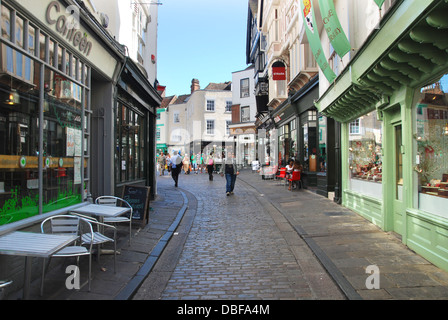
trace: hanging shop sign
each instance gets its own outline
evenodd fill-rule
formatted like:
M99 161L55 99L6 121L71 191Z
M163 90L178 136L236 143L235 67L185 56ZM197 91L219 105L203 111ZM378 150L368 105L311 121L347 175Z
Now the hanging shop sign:
M280 61L276 61L273 65L272 68L273 80L276 81L286 80L286 68L284 64Z
M333 0L319 0L319 4L321 13L323 19L324 27L326 31L330 41L333 47L336 52L341 58L347 54L351 49L351 47L347 37L341 25L336 12Z
M322 71L329 82L333 82L335 80L336 76L332 69L331 69L323 51L322 46L320 41L319 32L317 27L314 11L311 0L301 0L300 3L301 5L302 17L304 21L305 29L309 43L316 61Z
M57 1L52 1L48 6L46 12L46 20L48 24L55 26L56 31L66 38L66 40L79 50L83 54L88 57L90 54L92 47L92 42L88 40L88 35L80 30L79 25L79 9L73 5L68 7L65 12L71 15L67 15L63 13L61 15L61 4Z
M379 8L381 8L385 0L374 0L376 4L377 4Z

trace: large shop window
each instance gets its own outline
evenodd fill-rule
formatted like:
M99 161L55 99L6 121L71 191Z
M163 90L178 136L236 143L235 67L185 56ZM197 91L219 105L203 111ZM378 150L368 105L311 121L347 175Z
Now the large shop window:
M70 81L69 76L87 85L88 68L70 53L54 42L31 23L5 5L1 5L1 35L3 40L13 41L12 45L2 42L0 48L0 226L30 217L62 208L81 202L85 193L81 178L87 176L87 165L82 163L83 155L82 145L83 135L83 105L86 101L81 84ZM45 66L44 79L40 77L40 65L43 61L64 72L54 72ZM36 38L40 43L40 52L36 52ZM43 169L42 181L39 180L39 168ZM41 124L38 117L43 112L44 119ZM43 163L39 164L39 156L42 151ZM33 56L40 57L42 61L34 60ZM40 103L40 94L43 94L44 100ZM42 212L39 212L40 200L42 204ZM38 198L41 189L43 198ZM44 143L40 150L40 141ZM42 79L44 87L40 86ZM39 135L42 128L43 135ZM43 110L38 107L43 105Z
M442 215L448 218L448 214L441 209L448 205L448 95L448 74L442 77L441 80L431 85L421 88L419 97L415 107L416 117L416 132L414 135L416 145L415 166L415 170L418 174L417 184L418 195L418 208L431 213Z
M39 152L39 84L38 65L6 45L1 44L0 106L0 157L0 226L39 214L39 166L38 162ZM81 176L83 172L81 143L82 137L82 91L80 86L70 81L62 75L47 70L45 74L43 140L44 173L43 178L43 213L48 212L81 202L82 198ZM9 68L11 59L15 60L13 69ZM27 81L27 77L23 78L27 73L32 81Z
M349 159L350 181L350 189L354 191L378 198L382 198L382 155L381 151L382 147L382 123L377 118L377 111L365 115L349 124Z
M145 155L144 151L145 143L145 119L143 114L129 107L124 104L120 103L118 107L116 128L116 159L117 163L116 168L116 182L121 183L145 179Z

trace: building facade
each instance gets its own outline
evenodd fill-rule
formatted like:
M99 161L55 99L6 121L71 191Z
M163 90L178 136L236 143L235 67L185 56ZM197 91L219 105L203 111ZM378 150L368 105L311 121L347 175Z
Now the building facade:
M334 2L337 13L353 49L342 59L336 59L330 66L336 77L329 82L321 69L320 97L316 104L319 111L341 123L341 148L342 204L360 214L385 230L394 232L401 237L402 242L441 268L448 270L448 237L447 189L448 177L447 155L448 121L447 89L448 57L445 42L447 35L445 13L448 9L445 1L370 1L363 3L339 0ZM331 38L322 30L320 41L324 54L330 58L332 51ZM316 19L317 25L323 25L325 21ZM319 10L316 0L313 4L315 11Z
M232 73L232 100L233 104L232 109L232 120L228 130L230 130L229 135L234 138L236 145L236 151L235 155L238 163L246 167L250 167L253 161L258 160L257 149L257 139L255 123L256 109L256 102L254 92L254 67L253 65L244 70L235 72Z
M233 145L235 142L233 136L230 136L230 131L232 99L231 82L219 83L210 83L203 89L200 88L199 80L193 78L190 94L165 98L163 104L167 103L165 123L162 118L158 120L157 125L164 128L168 134L167 136L166 149L171 155L173 151L179 151L184 155L200 154L208 155L211 151L215 151L217 163L222 159L222 152L226 149L226 145Z
M155 150L155 109L161 102L161 98L137 63L129 59L123 46L106 30L106 26L95 17L92 1L83 3L73 0L59 1L1 0L0 73L0 90L2 102L0 106L0 138L5 141L0 150L0 235L15 230L40 232L39 225L42 220L53 215L66 213L100 195L121 195L120 188L125 183L138 183L152 186L155 179L153 154L143 150ZM0 278L13 279L15 288L21 288L23 269L14 257L0 256Z
M262 137L259 141L264 158L270 160L263 162L275 170L286 165L289 160L299 160L303 166L302 177L305 188L312 188L319 194L339 200L339 171L336 165L339 154L336 147L340 131L334 120L319 113L314 103L319 97L320 80L319 69L306 36L299 0L275 1L259 0L261 1L249 1L248 38L247 60L255 64L255 88L257 103L257 118L256 125Z

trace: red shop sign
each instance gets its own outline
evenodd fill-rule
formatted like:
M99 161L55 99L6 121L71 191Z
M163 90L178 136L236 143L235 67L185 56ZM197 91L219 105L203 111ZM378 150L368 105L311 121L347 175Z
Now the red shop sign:
M272 68L273 80L276 81L282 80L286 80L286 69L285 64L281 61L277 61L273 63Z

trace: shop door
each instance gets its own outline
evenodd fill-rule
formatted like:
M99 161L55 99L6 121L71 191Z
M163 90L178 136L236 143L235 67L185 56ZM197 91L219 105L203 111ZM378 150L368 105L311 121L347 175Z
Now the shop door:
M403 234L404 229L403 216L403 211L404 207L403 200L403 154L402 131L402 126L401 122L393 123L394 147L394 153L393 166L394 170L393 174L394 180L393 189L394 187L393 212L393 230L399 234Z

